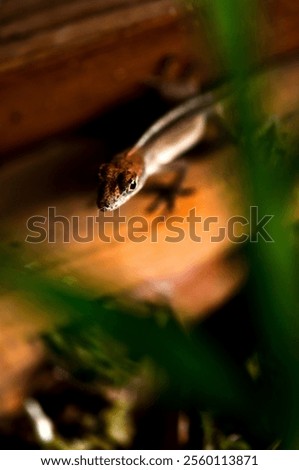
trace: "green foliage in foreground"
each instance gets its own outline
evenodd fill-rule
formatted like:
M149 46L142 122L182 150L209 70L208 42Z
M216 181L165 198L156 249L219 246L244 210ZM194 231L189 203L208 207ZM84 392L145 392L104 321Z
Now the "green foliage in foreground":
M280 430L283 437L282 447L299 449L299 406L297 400L299 393L299 328L297 274L297 252L291 227L289 206L291 191L292 170L285 152L281 152L281 141L273 125L257 139L256 136L262 124L262 118L260 114L262 95L254 94L248 75L251 66L258 58L260 32L257 25L262 23L259 1L217 0L198 1L193 3L199 7L205 6L215 37L222 38L217 45L220 54L230 73L236 92L236 106L240 123L240 142L239 146L246 178L250 189L248 199L249 205L257 205L262 214L270 214L274 216L271 226L271 233L274 243L266 243L248 244L248 258L251 269L251 284L252 300L256 313L255 317L257 332L264 355L264 364L271 364L274 369L270 374L269 369L262 372L271 375L273 390L268 390L270 402L274 390L276 395L275 399L282 404L280 412ZM298 146L293 157L298 158ZM267 87L263 86L262 93L267 93ZM278 410L272 409L274 415Z

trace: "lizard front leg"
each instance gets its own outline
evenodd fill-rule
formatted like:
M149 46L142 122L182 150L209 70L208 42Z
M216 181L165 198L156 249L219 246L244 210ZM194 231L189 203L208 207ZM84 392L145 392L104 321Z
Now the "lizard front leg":
M155 182L151 183L145 188L145 192L152 194L156 194L153 200L147 208L147 212L151 213L157 210L159 206L165 204L166 209L169 214L174 211L176 199L179 197L186 197L190 195L195 191L194 188L189 187L182 187L186 176L187 170L187 162L183 159L175 161L165 167L163 171L174 171L174 176L172 180L168 183L163 183Z

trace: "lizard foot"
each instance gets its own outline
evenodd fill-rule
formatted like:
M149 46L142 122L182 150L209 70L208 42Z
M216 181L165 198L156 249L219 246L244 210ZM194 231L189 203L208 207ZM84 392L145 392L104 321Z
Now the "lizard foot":
M168 213L172 213L175 207L175 202L178 197L185 197L189 196L194 193L195 189L190 187L182 187L185 178L186 172L186 164L184 160L181 160L172 164L172 168L174 168L176 172L176 175L170 183L153 183L145 189L147 193L156 194L153 200L147 208L147 212L151 213L157 210L159 206L164 204Z

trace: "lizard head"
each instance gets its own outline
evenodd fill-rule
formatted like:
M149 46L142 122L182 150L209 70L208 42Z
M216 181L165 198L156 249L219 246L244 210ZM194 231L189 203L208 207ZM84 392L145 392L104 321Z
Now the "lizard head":
M133 165L125 165L117 161L106 164L102 164L99 168L99 182L97 198L97 205L100 210L105 211L111 211L121 206L137 192L141 189L142 183L140 175L140 171L136 171Z

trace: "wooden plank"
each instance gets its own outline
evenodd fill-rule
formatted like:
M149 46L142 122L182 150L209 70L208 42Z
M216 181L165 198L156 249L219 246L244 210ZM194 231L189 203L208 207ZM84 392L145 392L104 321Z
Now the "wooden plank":
M186 35L178 22L178 11L174 8L171 0L152 0L141 3L129 0L97 2L80 0L74 3L65 2L59 6L55 5L33 15L22 18L13 18L1 28L0 63L0 116L1 128L0 153L72 127L98 114L108 107L139 91L145 78L151 74L162 57L170 53L179 53L187 49ZM59 12L63 13L64 21L59 21ZM39 18L45 14L43 23L39 24ZM19 37L17 31L24 31Z
M152 0L140 2L133 0L125 0L119 1L111 0L103 2L92 0L85 2L78 0L73 3L62 3L58 5L50 5L41 11L33 11L25 17L18 17L8 21L1 21L0 42L1 71L34 62L39 58L55 55L60 52L69 48L73 50L82 45L101 42L101 47L111 40L109 35L113 34L113 42L118 41L125 35L135 34L138 29L144 31L151 29L161 23L166 24L179 14L170 0Z
M42 0L6 0L0 4L0 154L74 127L101 113L106 109L141 91L144 80L153 73L161 58L169 54L186 55L195 55L200 58L203 83L216 72L211 63L211 52L203 35L200 31L195 54L193 42L190 38L191 29L185 21L177 3L173 0L69 0L46 2ZM299 48L299 3L288 0L264 0L267 35L265 53L269 57L290 53Z

